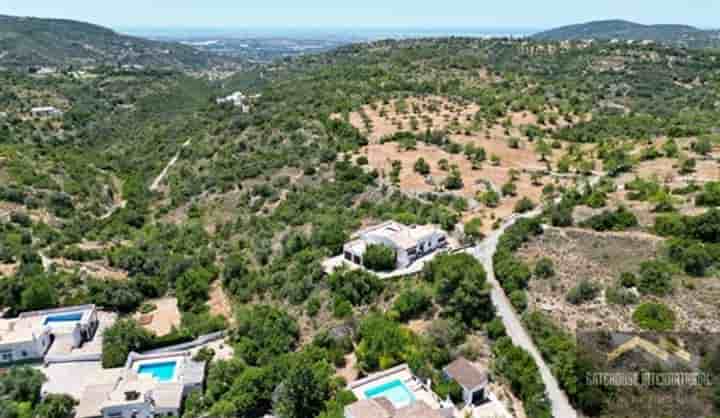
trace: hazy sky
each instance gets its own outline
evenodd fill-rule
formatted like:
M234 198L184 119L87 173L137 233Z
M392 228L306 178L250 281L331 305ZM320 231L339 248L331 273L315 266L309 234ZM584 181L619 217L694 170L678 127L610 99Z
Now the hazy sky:
M720 0L514 0L354 0L233 0L0 0L0 14L66 18L82 20L114 27L205 27L232 28L255 27L375 27L401 26L422 27L518 27L543 28L597 19L620 18L646 23L683 23L706 27L720 27Z

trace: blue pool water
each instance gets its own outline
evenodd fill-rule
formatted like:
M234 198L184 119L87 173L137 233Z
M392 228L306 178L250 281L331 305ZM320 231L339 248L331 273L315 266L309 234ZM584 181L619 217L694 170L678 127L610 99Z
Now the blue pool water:
M52 315L45 318L44 324L46 325L52 323L74 322L78 322L82 319L83 313L81 312L76 312L72 313Z
M365 391L365 396L369 399L380 397L384 397L390 400L395 407L396 408L401 408L411 404L416 400L412 392L399 380L395 380Z
M160 381L168 381L173 379L175 371L176 365L175 360L170 362L154 363L144 364L140 365L138 369L138 374L151 374L155 378Z

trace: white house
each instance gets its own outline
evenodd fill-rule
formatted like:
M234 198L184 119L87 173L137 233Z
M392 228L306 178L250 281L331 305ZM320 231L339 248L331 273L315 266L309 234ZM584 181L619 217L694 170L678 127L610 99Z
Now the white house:
M464 358L460 357L444 368L443 372L446 378L453 380L459 384L463 390L463 399L466 406L481 404L487 400L486 387L489 381L488 374L480 371L474 365Z
M236 92L228 96L217 98L216 101L217 104L224 104L229 103L236 107L240 108L242 112L246 113L249 111L249 107L247 103L247 97L241 92Z
M92 339L98 326L98 319L95 305L83 305L72 307L26 312L13 319L0 319L0 363L9 363L19 361L41 360L55 340L62 340L70 346L75 348Z
M397 259L397 268L403 268L408 266L416 260L441 248L448 244L447 235L440 229L433 226L407 226L391 220L362 230L356 234L357 239L345 244L343 248L343 256L345 260L359 265L363 265L363 257L368 245L375 244L387 245L395 250Z
M44 106L40 107L35 107L31 109L31 115L36 118L43 117L58 117L62 115L62 111L52 106Z
M87 386L76 410L76 418L147 418L180 416L183 400L192 391L203 387L206 363L193 360L190 351L144 355L131 352L122 373L113 384Z

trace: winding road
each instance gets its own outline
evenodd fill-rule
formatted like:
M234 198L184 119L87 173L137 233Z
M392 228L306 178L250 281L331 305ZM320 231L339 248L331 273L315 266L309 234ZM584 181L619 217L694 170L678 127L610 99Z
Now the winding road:
M493 264L493 257L497 249L499 240L503 233L519 219L535 217L541 214L542 209L538 209L521 215L515 214L508 218L501 227L494 231L485 239L476 246L466 250L482 263L487 274L487 279L492 286L491 298L499 316L502 320L508 335L514 344L528 351L536 363L546 388L546 393L551 403L552 411L554 418L578 418L578 412L573 408L564 392L534 343L496 277ZM579 187L583 189L587 186L593 187L601 180L601 173L594 172L587 182ZM559 197L556 202L560 201Z
M566 395L560 388L559 384L526 330L501 286L495 276L492 258L497 249L500 236L520 218L532 217L540 214L540 209L521 215L513 215L497 230L492 233L478 245L467 250L468 253L472 255L482 263L487 273L487 279L492 286L491 297L494 305L505 326L507 334L512 340L514 344L528 351L535 361L539 369L543 381L546 387L547 396L551 402L553 417L558 418L576 418L578 414L571 405Z

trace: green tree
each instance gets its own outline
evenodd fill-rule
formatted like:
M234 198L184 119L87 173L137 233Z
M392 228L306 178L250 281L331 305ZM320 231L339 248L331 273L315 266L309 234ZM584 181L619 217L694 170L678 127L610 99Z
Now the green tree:
M484 268L473 256L465 253L456 254L441 254L425 265L423 272L424 279L436 285L437 300L445 309L446 313L460 321L477 328L494 317L494 310L491 302Z
M279 418L295 418L316 417L324 410L325 404L330 395L330 379L335 371L327 361L315 361L312 356L301 353L290 368L287 374L278 387L274 395L273 410L274 415Z
M396 252L392 247L381 244L371 244L366 247L366 251L363 255L363 265L370 270L379 271L390 271L395 269L397 263L396 261L397 257Z
M643 262L640 267L638 285L638 289L642 294L666 295L672 292L672 267L665 262L657 260Z
M415 162L414 166L414 170L418 173L422 175L428 175L430 172L430 166L425 160L425 159L421 157Z
M102 364L104 368L114 368L124 365L130 352L142 350L145 347L152 341L153 336L132 319L120 319L104 331L103 335L102 350Z
M45 397L40 405L36 409L35 416L39 418L72 418L74 415L74 408L77 403L73 398L67 395L60 395L50 394Z
M293 351L297 345L299 337L299 328L295 320L286 312L268 305L257 305L241 308L236 315L236 326L231 335L231 339L234 343L237 355L251 365L258 365L267 364L275 357Z
M29 281L29 284L21 294L21 305L24 310L39 310L57 306L58 302L58 297L57 292L51 282L46 277L36 277Z

